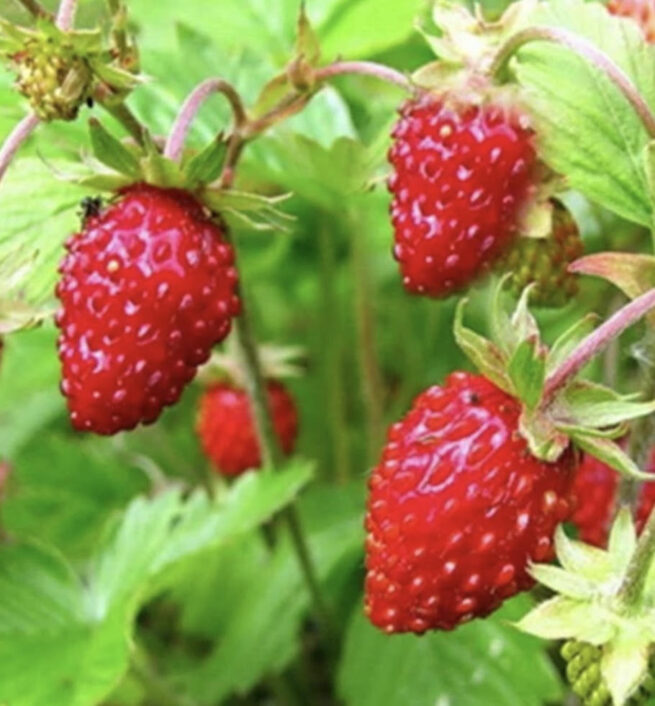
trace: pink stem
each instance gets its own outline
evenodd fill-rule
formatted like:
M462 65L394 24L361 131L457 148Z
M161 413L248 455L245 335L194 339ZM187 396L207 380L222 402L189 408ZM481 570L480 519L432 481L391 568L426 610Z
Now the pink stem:
M543 402L547 404L561 388L577 374L580 370L587 363L608 344L655 307L655 289L652 289L634 300L620 310L586 338L578 345L564 363L551 374L546 381L544 389Z
M61 0L56 18L56 26L63 31L68 31L72 29L74 22L77 9L77 0Z
M345 61L341 62L336 62L327 66L316 70L314 76L317 81L321 81L335 76L351 74L365 75L379 79L398 86L406 90L412 91L412 85L408 78L403 74L389 67L374 62L362 61Z
M195 88L187 98L179 112L164 150L164 156L176 162L181 159L185 142L192 123L206 99L215 93L222 93L229 101L233 112L237 131L247 122L247 116L240 97L236 90L225 80L218 78L205 80Z
M31 134L39 124L39 118L33 114L29 114L19 122L7 138L0 149L0 180L9 166L13 158L21 145Z

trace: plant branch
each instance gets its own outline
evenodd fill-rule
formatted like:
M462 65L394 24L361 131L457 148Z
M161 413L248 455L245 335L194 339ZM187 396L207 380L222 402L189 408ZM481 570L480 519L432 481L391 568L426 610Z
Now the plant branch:
M655 307L655 289L652 289L634 300L621 309L581 342L574 350L564 363L557 368L547 379L544 387L543 402L547 404L561 388L569 382L580 370L587 363L608 344Z
M36 0L16 0L18 4L22 5L25 9L35 17L40 18L52 19L53 15L47 10Z
M0 150L0 179L2 178L19 148L28 138L40 123L39 117L31 113L20 121L6 139Z
M648 105L628 75L604 53L587 40L563 29L547 27L530 27L515 34L500 48L493 61L489 70L490 75L497 77L502 74L511 58L519 49L527 44L537 41L549 42L569 49L588 62L606 76L626 98L636 112L650 137L655 139L655 118Z
M136 117L125 103L112 104L111 102L100 99L98 101L107 112L114 117L117 121L121 123L126 130L134 139L139 145L143 146L144 142L143 140L144 128Z
M411 82L404 74L390 67L375 62L365 61L337 61L325 67L318 69L314 72L314 77L316 81L321 82L337 76L349 75L356 74L375 78L397 86L407 91L412 91L413 89Z
M639 603L655 556L655 510L652 511L639 539L636 550L629 564L624 581L619 593L628 607L632 607Z
M55 23L58 28L63 31L70 31L73 27L77 10L77 0L61 0L57 13Z
M184 103L177 117L170 135L167 141L164 151L164 156L174 161L179 161L182 156L185 141L191 125L204 102L215 93L222 93L229 101L234 117L236 134L246 124L247 116L241 98L235 88L225 80L218 78L205 80L193 90Z

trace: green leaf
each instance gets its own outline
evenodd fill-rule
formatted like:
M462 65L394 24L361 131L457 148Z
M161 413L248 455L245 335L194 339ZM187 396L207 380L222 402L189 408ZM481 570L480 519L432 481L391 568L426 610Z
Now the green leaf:
M508 372L519 399L531 410L535 408L540 401L545 378L546 356L545 351L540 350L539 340L523 340L514 352L508 366Z
M454 328L454 336L458 345L475 365L480 372L502 389L512 394L514 390L512 382L506 372L507 360L505 354L492 342L486 339L464 326L463 317L467 302L466 298L462 299L457 306Z
M246 474L215 504L198 491L185 500L178 490L168 491L152 499L137 498L114 525L81 577L60 558L27 546L3 547L0 551L0 700L15 706L93 706L101 702L123 675L127 665L133 619L139 604L152 591L162 589L182 562L249 532L289 502L309 479L312 470L298 461L276 475L268 472Z
M641 471L638 467L622 449L619 445L608 439L593 436L573 430L568 430L571 438L583 451L593 456L626 476L637 480L648 481L653 480L653 474Z
M535 120L539 136L540 156L557 172L564 175L571 186L624 218L651 227L653 208L642 157L649 139L643 125L628 102L602 73L567 49L541 42L528 45L519 51L515 66L518 79L525 89L524 97ZM655 106L655 87L652 80L655 70L655 54L644 40L636 22L614 18L599 4L573 0L553 0L541 4L532 18L533 24L564 28L585 38L609 56L630 78L651 107Z
M192 157L184 167L184 173L186 178L190 184L206 184L211 182L220 176L223 168L227 145L222 135L220 135L198 154Z
M450 633L432 632L420 637L413 635L388 636L371 626L358 606L350 623L338 676L339 691L348 706L434 706L438 704L452 704L458 706L478 706L482 703L497 706L542 706L546 702L558 702L562 697L561 682L543 647L536 641L513 630L503 622L525 608L527 602L520 599L484 621L477 620ZM516 664L530 664L530 669L516 670Z
M207 189L203 191L203 201L213 209L223 215L231 215L255 230L288 230L290 225L294 222L294 218L278 209L276 205L287 200L289 195L270 197L234 190L215 190Z
M95 157L101 162L110 168L133 179L139 179L141 175L138 159L118 140L111 135L95 118L89 121L91 140Z

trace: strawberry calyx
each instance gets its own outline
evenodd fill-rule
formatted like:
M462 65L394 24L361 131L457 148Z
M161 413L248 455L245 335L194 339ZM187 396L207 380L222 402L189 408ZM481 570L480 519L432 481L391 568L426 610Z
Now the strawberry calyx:
M200 151L185 150L179 162L163 155L160 145L146 129L142 130L142 146L130 141L122 142L108 132L97 119L91 119L89 123L93 153L93 159L88 159L82 172L66 177L83 187L114 193L121 192L133 184L144 183L163 189L177 189L190 193L210 211L228 219L234 217L254 230L287 230L293 218L276 207L287 199L288 195L265 196L223 187L220 178L224 168L230 141L221 133Z
M649 691L651 683L650 670L655 640L655 579L652 572L652 558L644 569L648 578L636 601L628 597L624 589L638 547L636 531L630 510L624 509L619 512L611 531L607 551L569 538L560 525L555 535L555 547L560 566L541 564L532 565L530 572L535 579L555 592L556 596L542 603L525 616L516 626L521 630L542 638L567 640L562 653L568 663L567 676L585 705L603 706L639 703L645 691Z
M61 120L70 121L76 118L81 107L92 98L100 86L105 100L122 100L143 79L136 73L136 63L128 69L111 48L105 46L101 30L60 30L51 18L38 18L33 29L15 25L5 20L0 20L0 57L4 57L17 76L16 87L29 101L33 111L43 121Z
M522 409L518 430L528 443L531 452L539 459L550 462L556 461L572 442L583 450L621 473L640 480L652 480L652 475L641 471L615 440L626 434L626 422L655 412L655 401L640 402L637 395L622 395L607 387L578 378L574 373L559 380L562 371L571 358L592 335L594 317L586 317L572 326L550 348L542 341L538 325L528 308L531 286L525 289L512 315L505 310L502 292L506 277L498 283L492 309L491 326L494 340L485 339L464 326L463 319L466 300L461 301L457 311L454 331L457 342L482 373L504 391L521 401Z

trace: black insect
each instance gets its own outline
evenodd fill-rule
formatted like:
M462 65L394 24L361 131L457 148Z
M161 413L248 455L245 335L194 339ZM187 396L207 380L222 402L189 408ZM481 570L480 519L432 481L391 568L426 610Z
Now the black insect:
M83 224L91 217L99 216L101 212L103 204L103 201L101 197L85 197L80 203L80 207L78 214Z
M86 104L89 108L93 108L94 106L94 101L92 97L88 97L86 100Z

